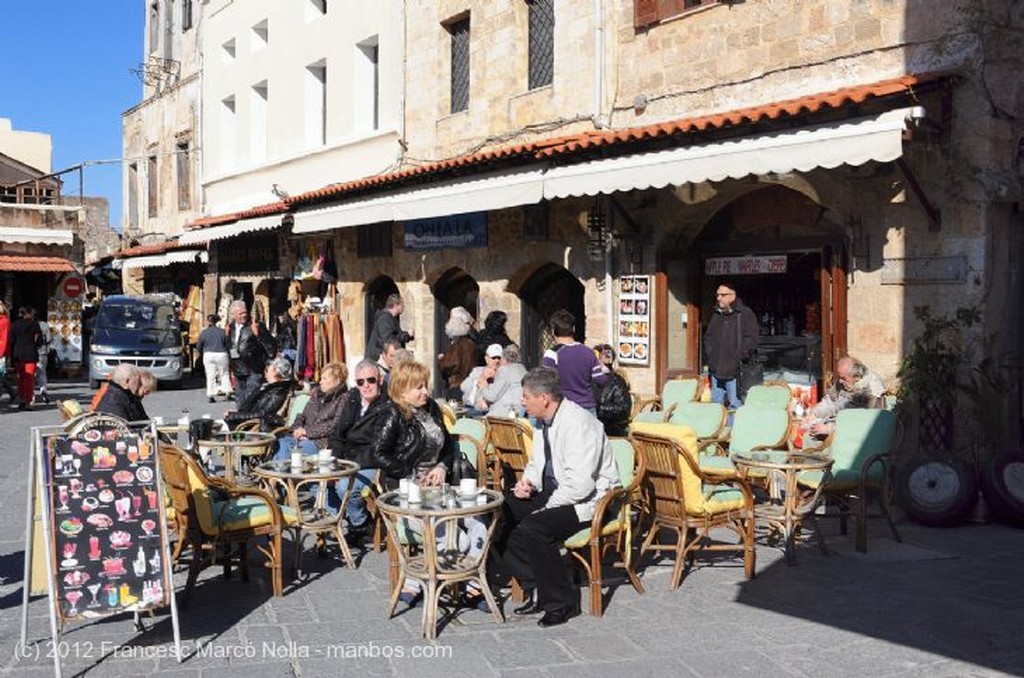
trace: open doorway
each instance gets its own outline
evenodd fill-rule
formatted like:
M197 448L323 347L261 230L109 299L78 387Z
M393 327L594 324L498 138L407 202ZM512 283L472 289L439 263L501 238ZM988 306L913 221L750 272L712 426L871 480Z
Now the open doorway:
M547 263L538 268L520 288L519 295L521 302L521 361L528 367L538 366L545 350L554 344L554 338L546 322L554 312L561 309L568 310L575 317L576 341L585 342L586 317L584 302L584 288L581 282L565 268L553 263Z

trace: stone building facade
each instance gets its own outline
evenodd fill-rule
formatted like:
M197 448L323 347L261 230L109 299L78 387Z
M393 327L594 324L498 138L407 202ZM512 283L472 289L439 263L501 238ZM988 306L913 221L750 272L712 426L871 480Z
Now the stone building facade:
M637 308L621 282L649 275L648 359L628 369L635 390L655 393L670 376L702 371L701 338L718 282L733 281L759 314L766 347L781 357L780 375L828 380L837 357L850 352L893 383L905 349L921 329L914 309L978 308L985 320L978 334L996 334L997 350L1018 351L1021 337L1019 255L1023 91L1019 80L1021 7L1011 1L934 3L917 0L841 0L677 3L640 0L508 2L414 0L405 4L406 60L403 153L397 171L353 181L325 176L322 189L287 197L281 206L295 217L290 239L328 239L338 254L340 295L350 355L361 353L370 311L383 289L397 288L408 298L405 324L416 334L416 354L431 357L443 346L443 309L463 300L482 318L493 308L510 313L509 333L535 355L543 348L545 312L560 299L577 304L587 342L610 341L623 347L623 308ZM485 242L426 251L405 248L411 219L442 219L476 211L486 214ZM511 194L514 179L541 192ZM548 64L551 76L535 83L536 64ZM506 177L504 192L477 189Z

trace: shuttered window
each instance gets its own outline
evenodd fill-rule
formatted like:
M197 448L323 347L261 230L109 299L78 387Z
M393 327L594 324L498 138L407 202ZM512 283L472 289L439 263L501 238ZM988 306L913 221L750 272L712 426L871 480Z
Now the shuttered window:
M717 4L727 4L730 0L634 0L634 24L637 29L645 28L664 20L681 15L690 11Z

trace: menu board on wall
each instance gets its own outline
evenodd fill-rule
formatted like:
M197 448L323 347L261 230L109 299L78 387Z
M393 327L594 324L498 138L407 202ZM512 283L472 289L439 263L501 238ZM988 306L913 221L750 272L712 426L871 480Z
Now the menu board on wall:
M622 276L619 281L619 306L617 351L620 364L641 365L649 365L650 356L650 276L642 275L638 276Z
M56 352L62 364L80 362L82 358L81 314L84 295L87 288L85 278L77 274L67 274L58 285L55 295L47 301L47 319L51 336L51 346Z
M70 434L57 437L47 447L47 468L51 527L55 600L58 613L62 619L100 617L127 611L144 610L168 605L172 594L169 564L166 560L166 528L161 509L157 466L153 447L119 421L106 417L92 417Z

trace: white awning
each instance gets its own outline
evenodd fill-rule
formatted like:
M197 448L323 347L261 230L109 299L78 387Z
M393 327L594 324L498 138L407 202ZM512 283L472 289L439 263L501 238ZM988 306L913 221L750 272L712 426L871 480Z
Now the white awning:
M72 230L62 230L25 227L0 227L0 242L58 245L72 245L74 236Z
M543 198L543 168L495 172L439 182L428 186L406 189L313 211L295 213L294 233L309 233L377 222L426 218L497 209L536 203Z
M124 270L146 268L163 267L173 263L181 263L194 262L198 256L200 262L204 263L208 262L208 255L207 250L195 249L180 250L159 254L120 259L115 259L112 263L112 268Z
M615 192L721 180L748 176L836 167L844 164L856 166L870 161L889 162L902 156L902 135L910 108L887 111L879 115L815 126L791 131L775 132L657 152L637 154L554 168L544 175L544 197L549 199L606 194Z
M275 229L281 225L283 215L277 214L271 216L242 220L217 226L195 229L186 232L179 237L178 244L187 245L234 237L245 233Z

